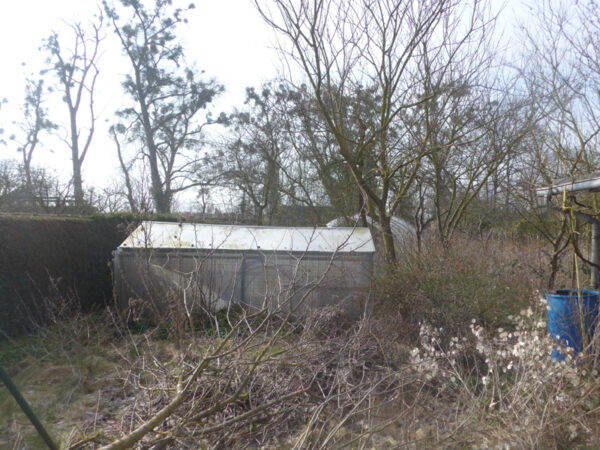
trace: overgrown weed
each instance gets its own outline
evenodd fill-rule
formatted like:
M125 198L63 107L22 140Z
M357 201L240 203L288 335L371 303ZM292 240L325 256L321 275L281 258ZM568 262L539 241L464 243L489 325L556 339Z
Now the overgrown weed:
M66 447L86 438L91 449L133 431L170 403L178 391L180 380L205 363L181 405L137 443L139 449L163 444L178 448L246 448L251 446L380 448L563 447L599 445L600 389L594 351L585 362L568 357L562 364L549 358L555 343L546 335L545 308L532 293L539 279L529 274L528 265L535 264L536 250L500 240L470 243L457 238L452 247L441 249L432 244L425 253L392 273L371 316L349 322L342 311L331 307L312 311L300 320L290 321L263 311L254 315L242 308L193 321L198 327L177 335L161 329L164 324L138 324L137 328L125 327L108 311L97 315L74 314L33 335L0 346L0 356L51 433ZM0 391L0 446L16 442L17 448L35 448L38 439L5 391Z
M448 420L437 415L437 428L451 428L455 422L469 423L470 438L464 441L457 435L452 440L457 446L474 444L487 448L570 448L581 445L599 445L598 427L600 392L600 381L593 359L575 358L571 349L561 349L566 356L565 361L557 361L550 356L557 343L546 333L545 308L530 307L511 319L515 325L510 330L500 329L490 332L474 322L470 325L471 338L452 338L448 346L442 345L440 339L441 330L422 323L419 336L420 344L411 352L411 366L427 380L437 397L447 404L464 405L457 410L458 415ZM461 354L476 351L483 358L483 364L476 371L466 370L460 363Z
M544 284L544 271L542 249L535 240L516 242L508 238L489 237L485 239L474 239L466 235L457 235L443 246L436 238L430 236L424 241L421 253L405 253L400 264L380 274L376 280L376 309L397 317L404 324L408 339L418 336L418 324L424 321L437 328L443 328L446 337L465 335L472 319L491 329L498 327L511 327L511 322L508 317L516 314L527 305L529 294Z

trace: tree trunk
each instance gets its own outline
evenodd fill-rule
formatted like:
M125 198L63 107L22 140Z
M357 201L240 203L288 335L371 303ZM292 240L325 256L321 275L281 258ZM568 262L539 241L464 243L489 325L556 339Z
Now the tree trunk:
M83 207L84 201L84 197L81 172L81 163L79 153L79 139L77 129L77 121L76 110L73 105L69 94L67 96L67 103L69 110L70 117L71 139L72 162L73 170L73 186L74 190L75 206L79 208ZM64 89L68 89L67 85Z
M27 194L33 198L34 196L33 189L33 185L31 171L31 164L30 159L29 159L25 156L24 156L23 161L23 169L25 173L25 179ZM23 153L25 155L25 150L24 148Z
M75 158L75 154L72 155L74 156L73 163L73 182L75 205L78 209L84 206L84 193L82 183L81 169L81 165L77 159Z
M383 241L384 245L384 252L386 261L390 264L397 264L396 255L394 243L394 238L392 233L391 224L391 218L385 212L379 211L379 221L382 232Z
M158 157L158 152L154 138L154 134L151 123L150 115L144 94L142 90L142 84L141 77L138 70L136 70L136 80L137 92L145 138L148 154L148 159L150 167L151 185L151 191L156 213L170 214L171 200L171 195L164 190L163 185L159 170Z
M114 129L111 128L111 132L115 143L117 148L117 153L121 169L123 173L125 180L126 194L130 209L132 213L137 214L139 211L137 204L136 204L134 192L128 168L124 161L121 150L121 146L116 133Z
M358 194L358 204L360 219L361 226L366 227L368 227L367 214L367 210L366 197L360 189L357 190Z
M168 193L164 193L162 189L155 189L154 184L155 184L153 180L152 194L156 212L163 214L169 214L171 211L171 197Z
M257 205L256 213L256 217L257 225L262 226L263 224L264 216L263 211L264 213L264 207L262 206Z

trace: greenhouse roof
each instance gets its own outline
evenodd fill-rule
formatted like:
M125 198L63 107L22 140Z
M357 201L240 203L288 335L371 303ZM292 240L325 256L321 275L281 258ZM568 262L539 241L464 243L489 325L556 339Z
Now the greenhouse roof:
M213 250L241 250L264 251L344 253L350 252L373 253L375 249L371 234L368 228L341 227L337 228L294 228L205 224L155 222L143 222L120 246L126 248L154 248L158 249L191 248Z

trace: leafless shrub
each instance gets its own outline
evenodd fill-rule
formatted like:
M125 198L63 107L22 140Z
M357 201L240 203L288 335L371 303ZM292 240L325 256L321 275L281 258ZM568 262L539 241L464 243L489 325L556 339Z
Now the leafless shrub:
M153 444L167 435L178 448L196 448L199 442L209 447L244 448L255 445L266 446L287 442L292 446L323 445L346 441L352 436L359 436L365 431L359 423L379 396L387 392L398 396L397 386L407 386L408 380L399 380L400 374L387 368L380 344L369 328L371 323L366 319L343 328L336 335L325 337L314 334L316 327L306 323L303 329L287 327L281 322L274 334L255 333L264 328L240 327L236 338L220 349L218 357L211 360L197 377L183 403L144 439L145 445ZM130 433L139 420L157 415L169 402L169 392L176 392L177 380L208 360L206 356L228 339L205 338L189 340L186 350L173 363L176 367L162 363L158 357L126 358L127 376L123 377L123 392L129 392L134 401L119 415L133 419L109 422L103 432L114 435ZM332 432L332 428L353 430L351 434ZM250 324L252 319L245 315L237 324ZM273 336L283 329L288 330L274 341ZM267 314L262 321L278 320Z
M549 358L555 343L546 336L545 308L536 297L522 299L525 306L521 314L506 315L507 327L469 321L462 333L454 335L441 325L421 321L413 337L404 316L377 309L357 321L348 321L337 308L313 309L301 317L292 318L289 310L243 308L215 313L211 329L194 329L186 319L180 337L171 332L163 334L159 325L140 330L121 327L115 316L105 315L101 327L92 316L79 315L73 322L62 321L47 330L47 361L53 352L63 353L77 374L72 376L75 391L68 396L89 395L88 408L70 432L61 434L64 447L106 446L110 448L171 448L324 447L376 448L397 447L567 447L598 444L598 389L595 347L591 348L585 361L569 357L561 364ZM105 354L108 346L111 364L101 372L78 361L79 355L93 351ZM513 254L511 248L490 240L488 250L497 255ZM515 272L493 275L499 280L523 277L508 263L504 269ZM24 432L10 420L11 428L1 428L16 439ZM58 422L50 421L48 428L54 430ZM56 318L64 307L57 304Z
M546 332L546 324L538 311L529 307L514 318L514 330L499 329L490 333L474 322L471 326L473 346L468 343L469 339L452 339L447 347L440 344L440 330L423 324L420 335L421 346L414 349L411 355L411 366L424 376L430 385L435 387L436 394L448 404L462 405L455 416L435 425L442 429L451 429L454 424L462 422L475 424L468 439L454 434L450 446L479 445L486 447L503 447L535 448L544 447L563 448L596 441L598 411L595 405L600 392L596 379L598 373L579 358L575 359L571 350L563 348L566 359L560 362L549 357L557 344ZM466 372L460 364L460 354L469 349L475 350L485 359L484 372ZM434 436L429 436L431 443L438 443Z
M445 341L455 336L469 335L469 323L474 318L483 325L491 329L510 326L509 315L515 315L527 305L530 293L543 284L548 271L544 266L541 243L532 240L515 242L507 237L492 237L478 239L456 233L453 238L444 245L434 236L427 236L422 245L422 251L405 255L403 263L386 272L381 272L376 280L376 294L377 314L393 317L400 323L399 327L405 331L404 341L415 339L419 331L419 323L426 322L437 328L443 328Z

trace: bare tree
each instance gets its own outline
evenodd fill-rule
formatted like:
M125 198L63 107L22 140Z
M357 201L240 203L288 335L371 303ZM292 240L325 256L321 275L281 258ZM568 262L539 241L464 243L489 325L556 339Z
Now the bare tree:
M350 168L338 151L335 137L324 124L320 112L304 88L296 89L292 98L295 104L289 114L295 118L288 127L290 135L289 141L299 165L294 172L298 174L298 185L303 186L303 190L310 192L317 202L326 202L335 217L351 217L357 213L366 214L363 195L354 181ZM375 91L359 88L347 102L348 107L346 114L348 121L347 133L356 141L363 132L363 117L372 113ZM365 164L372 168L374 164ZM366 165L363 163L363 173Z
M213 154L205 158L206 164L221 174L220 184L233 191L240 192L246 214L250 205L252 218L259 223L273 224L310 217L312 223L323 223L332 218L342 216L350 217L362 208L356 198L362 199L346 163L336 150L335 138L322 124L321 115L303 89L298 89L283 80L273 80L263 84L258 88L247 88L247 95L244 107L235 110L228 118L228 134ZM360 93L359 98L347 101L354 109L364 107L370 93ZM358 133L360 126L353 120L351 133ZM357 111L351 111L352 117L358 117ZM294 216L299 211L303 218Z
M123 83L124 90L131 98L133 104L117 113L127 123L118 129L129 129L128 141L140 141L143 145L142 151L149 168L154 206L157 212L170 212L174 194L203 184L205 180L198 180L198 175L202 175L199 152L202 141L203 128L212 121L208 113L202 120L199 115L224 88L213 80L199 81L197 70L185 64L183 47L178 41L175 33L177 26L185 21L182 10L171 6L171 0L155 0L153 7L147 8L138 0L120 0L121 7L115 8L104 2L104 8L125 54L131 65L131 73L127 75ZM126 20L119 14L128 15Z
M71 206L69 200L71 196L71 186L60 181L57 176L50 171L42 167L30 166L26 171L24 165L14 160L1 160L0 165L0 212L35 212L39 213L62 212ZM29 178L29 187L25 184Z
M530 137L528 150L519 161L518 172L523 188L513 194L521 213L528 221L550 244L552 248L549 255L552 271L548 286L554 285L559 265L559 259L570 243L576 256L588 264L585 254L579 247L579 234L585 232L584 228L589 219L600 215L596 194L579 193L576 198L571 195L554 199L549 206L560 211L556 212L521 206L533 203L530 192L533 187L548 186L561 179L579 179L597 171L600 164L600 99L598 92L600 81L600 66L597 61L600 51L599 31L600 9L595 1L570 2L545 0L531 5L537 26L522 26L521 30L526 46L522 65L523 83L542 118Z
M79 22L70 25L73 41L70 48L66 49L61 46L58 33L54 32L45 42L45 48L50 54L48 61L51 65L50 71L55 75L60 84L60 92L68 110L69 118L69 131L68 136L65 140L71 151L72 169L72 179L76 206L80 208L84 205L84 195L82 173L82 165L90 147L95 130L96 115L94 107L96 81L99 73L98 64L100 45L104 37L102 31L104 18L101 12L96 19L88 28ZM87 108L87 115L83 118L81 113L84 103ZM86 123L85 128L80 127L82 122Z
M32 163L33 155L38 146L40 138L42 134L51 130L56 129L56 125L48 118L47 111L43 104L45 99L45 94L44 83L42 79L35 81L29 79L26 81L25 96L23 111L24 117L22 122L16 122L20 130L19 136L12 135L10 139L16 142L18 146L18 150L21 154L23 170L25 179L23 184L29 196L34 196L32 168Z
M261 91L257 92L254 88L247 88L245 104L249 106L244 110L237 110L227 119L231 136L222 148L213 162L213 167L221 172L222 178L230 187L242 191L251 203L255 220L260 225L265 223L272 224L281 202L280 182L281 178L280 171L282 157L286 147L285 129L283 123L285 119L276 104L284 101L280 92L267 85L263 85Z
M530 129L533 111L522 103L507 104L503 102L482 102L475 107L480 110L464 116L460 120L458 113L448 130L453 139L462 133L456 128L465 126L467 120L471 124L467 133L454 142L448 141L429 154L427 167L431 168L431 177L433 192L434 216L439 236L444 243L448 241L464 217L470 205L477 199L492 177L497 176L503 165L510 163L511 157L521 150L521 143ZM494 210L499 205L491 205ZM479 103L473 99L473 105ZM510 186L502 186L508 190Z
M538 109L545 112L544 152L550 155L548 174L554 177L576 177L596 170L600 163L598 151L600 128L600 97L597 92L600 81L600 66L597 61L600 50L600 43L598 39L600 11L594 0L579 2L575 5L569 2L547 0L533 6L538 26L533 29L521 27L527 46L524 57L523 72L530 94L536 101Z
M18 164L15 160L6 159L4 160L0 160L0 208L2 208L4 201L9 194L20 185L19 169Z
M310 93L327 129L335 138L339 153L348 165L353 177L366 201L367 210L378 222L382 230L387 261L394 262L396 258L390 223L393 214L414 181L425 153L421 146L410 145L409 132L402 124L402 117L426 101L432 93L422 93L415 77L415 66L431 49L423 49L423 43L435 40L440 28L452 13L467 12L478 24L482 19L478 12L481 6L478 0L467 3L445 0L409 1L404 2L363 0L350 2L315 0L277 0L273 7L257 0L256 4L265 21L282 37L281 50L287 59L299 67L310 89ZM360 117L361 134L349 136L348 99L364 88L372 90L375 102L368 113ZM459 41L472 33L476 26L456 29L458 34L451 37L455 41ZM451 59L453 53L439 55Z

